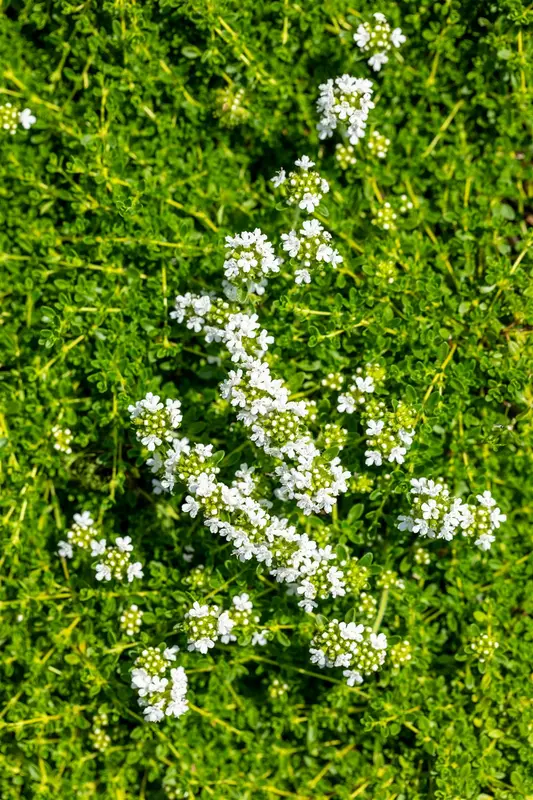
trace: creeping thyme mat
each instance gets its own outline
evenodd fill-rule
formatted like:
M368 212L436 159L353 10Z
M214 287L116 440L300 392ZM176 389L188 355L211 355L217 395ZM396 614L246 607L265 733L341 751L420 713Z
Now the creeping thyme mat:
M533 800L532 577L532 249L530 8L520 2L399 4L184 2L58 3L9 2L3 6L0 30L0 262L2 266L1 551L0 795L4 798L286 798L342 800Z

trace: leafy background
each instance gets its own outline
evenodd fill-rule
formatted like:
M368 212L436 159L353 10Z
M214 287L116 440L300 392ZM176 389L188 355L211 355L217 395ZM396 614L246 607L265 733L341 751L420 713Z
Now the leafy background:
M0 139L0 260L2 264L1 470L2 490L1 708L2 797L163 798L163 779L199 798L382 798L386 800L531 798L533 740L531 586L532 307L531 270L531 74L526 56L532 11L522 2L357 4L339 2L178 2L6 2L1 5L1 99L32 108L39 120L32 130ZM186 430L226 451L224 471L257 458L215 391L228 365L210 364L202 342L171 323L167 315L176 292L210 290L220 283L224 235L260 225L275 243L292 222L267 181L273 172L304 152L316 158L331 184L325 221L345 259L342 270L320 276L310 288L295 290L286 273L271 285L258 313L276 340L273 368L297 391L319 400L319 423L336 419L332 395L321 390L320 379L334 367L348 375L370 359L388 365L387 393L415 404L419 415L417 437L406 464L386 477L375 471L371 492L346 494L335 517L307 523L358 553L372 549L376 563L401 572L407 589L390 594L385 630L409 639L415 650L412 665L396 673L390 668L355 690L309 667L306 650L308 625L265 576L228 560L229 552L180 511L180 498L155 498L128 424L127 404L150 390L183 399ZM209 657L186 656L193 708L187 716L159 727L142 724L127 674L141 643L178 642L172 630L188 603L186 545L195 546L194 565L205 563L209 593L250 588L275 636L266 649L220 647ZM315 103L318 83L343 72L374 78L351 41L354 28L378 9L403 28L409 40L376 78L377 105L369 121L393 142L385 162L372 161L363 141L352 172L342 174L334 159L334 142L317 143ZM489 555L469 549L465 542L430 546L430 566L414 565L415 541L394 529L395 514L405 509L408 478L446 476L456 492L467 494L490 488L509 518ZM96 585L89 564L62 565L56 543L80 507L99 515L107 535L129 533L147 569L140 589ZM227 86L244 87L250 117L230 131L216 115L216 91ZM370 223L382 198L409 195L415 208L391 235ZM476 626L494 633L501 646L485 670L461 655ZM126 642L118 630L118 616L133 601L146 611L139 642ZM112 746L102 755L95 751L89 730L98 709L109 712ZM360 426L350 418L351 441L342 458L353 472L364 472ZM75 435L72 456L53 450L53 425L69 426ZM286 697L274 701L267 690L274 677L289 684ZM386 257L395 262L395 283L382 280L378 264Z

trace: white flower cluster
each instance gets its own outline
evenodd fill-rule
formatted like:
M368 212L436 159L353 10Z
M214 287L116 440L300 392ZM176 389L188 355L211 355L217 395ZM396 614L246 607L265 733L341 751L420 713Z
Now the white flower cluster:
M283 167L271 180L276 188L283 185L287 190L286 200L288 205L296 205L302 210L313 213L320 203L323 195L329 192L329 184L318 172L311 169L316 164L307 156L305 155L295 161L295 165L300 168L300 172L291 171L287 176Z
M354 145L365 135L366 123L369 111L375 107L372 100L373 86L372 81L365 79L357 78L344 74L319 86L320 95L317 104L317 109L321 116L317 127L320 139L329 138L338 127L345 128L350 144Z
M172 490L177 479L186 484L188 491L182 510L194 518L202 512L206 528L233 543L233 554L243 562L254 558L265 565L276 580L293 586L300 598L299 606L309 613L317 606L317 600L359 592L366 584L369 574L368 567L359 566L356 559L339 559L328 544L322 548L306 534L300 534L287 520L270 514L265 507L266 503L242 492L238 487L243 477L230 486L221 482L216 477L219 470L215 462L212 445L190 444L188 439L176 438L165 454L157 452L148 462L153 472L159 475L155 485L156 490ZM201 615L202 625L209 625L210 635L191 637L193 642L204 639L216 640L216 636L232 634L229 620L235 620L235 610L221 624L230 626L226 633L218 629L219 614L209 612Z
M452 497L449 489L443 481L435 481L425 478L411 480L412 507L410 516L402 515L398 517L398 528L415 533L419 536L450 541L458 534L471 539L475 539L474 544L482 550L489 550L495 539L494 532L506 519L506 515L501 512L490 492L486 491L476 496L477 504L465 503L458 497Z
M318 630L313 639L310 648L311 662L316 664L321 668L344 667L343 673L349 686L362 683L365 676L370 675L379 670L385 661L388 643L385 634L374 633L371 627L353 622L346 623L333 619L325 628Z
M247 593L232 597L233 606L229 612L223 610L217 605L201 604L196 601L193 606L185 615L184 627L187 637L188 651L197 651L205 655L219 639L224 644L237 641L236 632L241 629L251 633L251 646L266 644L268 632L258 627L259 616L252 616L253 604Z
M295 271L295 282L299 284L311 282L311 273L326 264L330 265L334 268L344 260L336 249L331 246L332 235L326 231L319 221L314 219L304 221L299 231L292 230L287 234L282 234L283 248L288 253L290 257L296 259L302 265Z
M177 400L167 399L164 405L160 401L160 397L150 392L143 399L128 407L132 420L137 429L136 434L138 439L148 450L153 451L165 441L170 442L174 437L174 431L178 428L182 418L181 409L181 403Z
M188 684L187 676L183 667L172 667L178 648L174 646L163 651L158 647L150 647L144 650L136 660L135 665L131 672L132 688L136 689L139 697L138 703L142 707L145 720L149 722L159 722L166 716L178 718L188 711L188 702L186 697ZM170 678L166 677L170 669Z
M30 129L32 125L36 122L36 118L32 113L28 107L20 111L9 102L4 104L0 105L0 128L13 136L16 132L19 124L26 130Z
M133 547L130 536L117 537L114 545L108 546L105 538L98 539L99 531L89 511L74 514L74 521L70 529L67 533L67 541L58 541L58 554L64 558L73 558L74 552L73 546L89 552L92 557L100 557L101 559L96 565L96 579L100 581L109 581L113 579L121 581L126 579L130 583L137 578L143 578L142 562L131 562Z
M259 332L260 327L255 314L232 313L228 304L205 296L199 297L189 294L176 297L176 309L171 315L179 322L187 321L187 327L203 332L207 342L223 341L239 369L230 371L228 379L221 384L221 393L238 411L237 417L251 432L251 440L269 455L283 462L275 469L282 487L276 493L282 500L295 499L299 508L306 514L331 511L339 495L347 491L347 482L351 474L343 469L339 458L326 459L316 445L304 420L308 411L307 403L290 401L288 389L281 380L273 378L266 362L261 360L273 340L264 329Z
M364 371L360 367L347 391L338 397L337 411L351 414L360 408L362 420L366 423L367 447L365 454L365 462L367 466L380 466L386 462L402 464L405 460L405 456L413 441L414 435L415 415L411 408L400 401L395 410L388 410L384 402L373 397L376 388L384 381L385 371L379 364L367 364Z
M407 40L400 27L392 30L384 14L378 12L373 15L375 22L371 23L366 22L359 25L354 36L354 40L358 47L364 52L371 55L367 62L374 71L379 71L384 64L388 62L388 57L387 53L391 50L392 46L398 48Z
M254 231L245 231L234 236L226 236L225 245L226 251L226 258L223 265L225 277L235 289L240 286L246 288L249 293L263 294L267 281L267 277L280 271L281 259L276 256L272 245L260 229L256 227Z

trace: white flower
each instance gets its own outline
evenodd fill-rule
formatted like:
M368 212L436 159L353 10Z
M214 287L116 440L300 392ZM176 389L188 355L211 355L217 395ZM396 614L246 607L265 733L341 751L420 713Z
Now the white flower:
M355 670L345 669L342 674L347 678L346 682L349 687L353 687L355 684L359 684L363 683L363 677L359 672Z
M388 461L392 463L395 461L399 464L401 464L405 461L404 457L407 451L405 447L397 446L390 451L388 458Z
M197 651L204 655L207 654L208 650L214 647L215 643L212 639L207 637L204 637L196 641L189 643L188 648L189 651Z
M62 540L58 542L58 552L59 556L65 558L69 558L69 559L73 558L73 549L71 544Z
M128 582L132 582L135 578L142 578L144 574L142 568L141 562L135 562L129 565L127 570L127 574Z
M90 512L84 510L81 514L77 513L73 515L74 522L78 524L81 528L87 529L95 524Z
M23 128L27 130L36 122L36 117L32 113L29 108L25 108L19 115L19 121Z
M489 491L487 490L481 494L476 496L476 498L482 507L491 508L496 505L496 502Z
M166 648L163 652L163 656L167 661L171 661L172 662L176 660L176 653L179 652L179 647L175 645L169 648Z
M282 167L271 179L271 181L276 188L285 182L286 178L286 172Z
M387 648L387 636L383 633L378 634L372 633L370 635L370 643L373 648L377 650L383 650Z
M243 594L234 596L232 602L236 609L240 611L252 611L253 607L253 603L251 602L247 593L241 593Z
M110 567L104 564L100 563L96 565L96 572L95 576L97 580L101 581L103 580L110 581L112 576Z
M379 52L370 57L368 61L369 66L376 72L380 71L382 65L388 62L388 56L383 52Z
M193 518L195 518L200 508L200 505L192 496L188 495L186 499L181 508L185 512L189 514Z
M201 606L198 601L194 601L192 608L187 612L186 616L192 618L203 618L209 615L209 605L205 604Z
M337 411L340 413L346 412L346 413L350 414L354 413L355 409L355 404L353 400L350 395L342 394L338 398Z
M168 716L173 716L176 718L178 718L184 714L189 710L188 701L184 698L179 698L179 699L171 701L167 706L164 713Z
M252 636L251 645L254 646L265 646L267 643L267 637L268 631L264 630L259 632L257 631L253 632Z
M480 548L481 550L486 551L490 549L492 544L495 540L495 538L491 533L486 533L480 535L478 539L475 540L474 544Z
M295 283L300 284L304 283L309 285L311 281L311 276L307 269L302 269L300 270L296 270L295 275Z
M304 194L304 195L299 203L299 208L308 212L309 213L313 213L315 209L320 203L320 197L317 195L309 193Z
M370 436L375 436L379 435L382 431L384 427L384 421L382 420L375 421L370 419L367 424L366 434Z
M105 554L106 548L106 540L107 539L103 538L98 541L96 540L91 540L90 544L91 546L91 556L93 557Z
M149 694L164 692L168 684L168 679L157 676L152 676L149 687Z
M138 694L142 697L147 695L151 681L151 676L142 668L134 668L131 673L132 681L131 686L138 690Z
M296 257L300 249L301 245L300 240L293 229L287 234L282 234L281 237L283 244L283 249L288 252L290 257Z
M364 456L365 454L365 465L369 466L373 465L380 466L382 465L382 456L380 452L371 450L366 450Z
M359 375L355 379L355 383L358 390L363 393L373 393L375 390L375 385L372 377L361 378Z
M490 519L493 526L497 529L500 527L500 523L506 521L507 517L505 514L501 513L500 509L496 507L491 511L490 515Z
M153 705L155 706L148 706L142 710L146 721L151 722L159 722L165 717L163 712L160 707Z
M407 516L403 515L398 515L398 522L397 526L400 531L406 531L413 532L413 523L414 521L412 517Z
M217 620L217 633L222 636L230 634L235 624L234 620L230 616L228 611L223 611L220 615Z
M304 155L295 161L295 165L305 170L307 170L316 165L307 155Z
M401 28L394 28L391 34L391 41L394 46L398 49L406 40L406 36L402 32Z
M124 537L118 537L116 540L116 545L121 552L129 552L133 551L133 546L131 543L131 537L128 536Z
M370 40L370 33L369 29L362 24L360 24L357 29L356 33L354 35L354 40L359 48L363 49Z
M361 624L357 625L353 622L347 624L342 621L339 625L340 633L343 639L356 641L360 643L363 639L363 635L365 630L365 626Z

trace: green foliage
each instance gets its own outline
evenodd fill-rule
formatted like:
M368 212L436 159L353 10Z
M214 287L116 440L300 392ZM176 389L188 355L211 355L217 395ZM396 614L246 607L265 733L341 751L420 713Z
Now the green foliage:
M38 119L33 129L0 137L0 261L2 265L1 390L2 569L1 792L4 798L163 798L172 785L196 798L379 798L383 800L513 800L533 797L533 757L531 579L533 294L531 280L531 77L526 58L532 10L517 0L486 4L453 2L348 7L339 0L264 3L194 0L67 2L8 1L1 10L1 101L30 107ZM320 385L325 373L338 370L349 376L368 361L386 365L389 406L403 399L418 411L417 436L405 464L386 473L364 467L363 434L354 416L343 420L351 435L342 462L359 477L332 517L307 519L310 532L324 531L368 567L395 570L405 582L405 590L390 589L385 621L389 636L411 642L412 661L349 689L335 673L311 667L307 654L310 622L260 568L231 560L229 547L180 511L181 497L155 497L129 424L128 403L150 391L182 399L187 433L224 451L221 475L259 459L226 406L215 400L227 367L209 361L204 343L168 317L175 293L219 288L225 235L260 226L277 245L291 218L268 182L272 174L305 152L315 159L332 187L317 213L345 258L340 269L317 275L310 287L295 287L285 270L272 281L258 312L274 343L275 368L295 393L317 399L320 423L332 419L336 394ZM235 592L261 587L261 612L275 634L266 647L224 646L209 655L184 654L192 706L187 716L156 726L143 723L128 681L131 665L142 646L179 641L174 630L194 596L213 596L230 582ZM394 528L395 517L406 509L406 487L411 476L444 477L458 494L491 490L508 518L489 554L458 540L429 544L430 564L416 562L417 538ZM317 142L315 104L319 82L346 72L376 80L377 103L368 125L392 140L386 159L372 157L365 139L353 149L357 162L344 172L335 158L335 141ZM55 553L74 512L84 508L102 521L106 536L130 535L145 566L145 580L136 586L97 585L89 562L63 563ZM354 29L379 9L407 34L407 42L376 77L351 40ZM414 206L388 234L371 223L383 200L398 204L404 194ZM144 611L141 632L132 642L120 629L119 617L134 602ZM481 664L467 645L487 631L500 643L494 657ZM226 121L219 99L228 87L239 93L246 113ZM94 716L107 712L110 746L96 750ZM72 430L71 454L54 449L53 426ZM188 575L202 563L207 586L192 593ZM182 556L193 545L192 564Z

